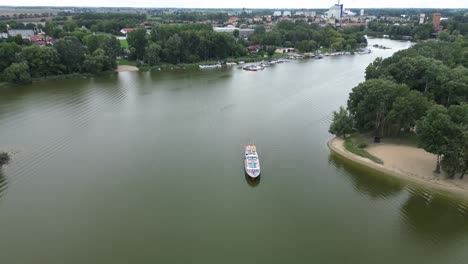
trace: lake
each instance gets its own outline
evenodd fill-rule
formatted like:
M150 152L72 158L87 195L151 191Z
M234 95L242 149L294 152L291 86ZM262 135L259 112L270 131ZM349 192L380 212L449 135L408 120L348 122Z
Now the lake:
M364 68L378 56L389 57L397 50L408 48L411 43L380 39L369 39L370 46L376 43L393 48L388 50L372 48L373 54L330 57L279 64L259 72L247 72L237 68L218 70L188 70L180 69L146 72L127 72L91 79L48 81L20 87L0 87L0 148L14 152L13 161L0 173L0 261L7 264L42 263L54 264L73 263L251 263L466 263L468 256L468 202L452 198L445 194L421 188L366 169L330 154L325 142L333 136L327 133L333 111L345 104L351 89L364 80ZM248 143L257 145L262 169L260 180L251 182L243 173L243 148Z

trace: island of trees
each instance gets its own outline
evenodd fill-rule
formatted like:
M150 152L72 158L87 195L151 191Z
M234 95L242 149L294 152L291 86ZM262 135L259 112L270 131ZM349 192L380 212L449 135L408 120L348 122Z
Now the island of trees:
M366 81L353 88L348 100L346 109L342 107L338 112L334 112L330 132L338 136L343 137L349 142L347 135L358 133L374 137L377 142L383 137L404 137L416 135L420 146L429 152L437 155L437 161L434 172L439 173L441 168L446 171L450 178L458 177L463 178L468 170L468 42L467 36L453 36L446 32L448 36L441 34L438 39L419 43L409 49L397 52L392 57L385 59L378 58L366 68ZM349 143L347 149L352 147Z

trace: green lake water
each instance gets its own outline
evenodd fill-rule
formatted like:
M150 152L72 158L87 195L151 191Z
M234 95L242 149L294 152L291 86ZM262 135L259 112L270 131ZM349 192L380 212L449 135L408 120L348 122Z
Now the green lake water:
M91 79L50 81L19 87L0 88L0 149L14 152L13 160L0 173L0 263L11 264L45 263L49 264L78 263L335 263L383 264L390 263L468 263L468 202L402 182L363 168L330 154L325 142L332 137L327 131L333 111L344 105L352 88L364 80L364 68L378 56L388 57L396 51L409 47L411 43L371 38L370 45L377 43L393 48L388 50L374 49L372 54L330 57L279 64L259 72L246 72L235 67L221 70L175 70L144 72L127 72ZM263 173L259 181L250 181L243 173L243 148L246 143L257 144Z

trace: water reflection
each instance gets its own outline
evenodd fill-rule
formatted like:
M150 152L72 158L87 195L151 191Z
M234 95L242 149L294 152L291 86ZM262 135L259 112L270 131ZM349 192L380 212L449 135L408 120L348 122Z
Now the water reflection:
M400 206L400 213L404 227L419 236L422 240L429 241L455 241L461 238L465 238L468 233L468 203L461 200L452 199L440 193L429 191L404 184L399 180L352 162L335 154L329 154L329 163L344 173L352 183L355 190L360 193L364 194L373 199L386 198L399 194L406 186L409 193L408 199Z
M245 179L248 185L252 187L254 187L258 186L261 180L261 177L260 176L256 178L251 178L251 177L246 174L248 173L244 173Z
M396 195L402 191L404 187L403 183L397 179L384 175L384 174L352 162L335 154L329 154L329 163L339 170L343 172L352 183L355 190L360 193L368 196L373 199L384 198L388 198Z
M8 182L6 177L5 177L1 168L0 169L0 198L2 197L6 190L8 186Z
M462 201L458 201L447 197L437 193L428 193L418 189L413 189L409 197L401 207L400 212L405 221L406 227L420 236L425 239L439 240L454 240L467 234L468 230L468 217L467 204Z

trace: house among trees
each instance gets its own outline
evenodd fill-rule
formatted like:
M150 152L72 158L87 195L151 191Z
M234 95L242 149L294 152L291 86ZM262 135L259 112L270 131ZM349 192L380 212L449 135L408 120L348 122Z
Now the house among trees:
M123 28L119 31L123 34L126 35L131 32L135 30L135 28Z
M250 45L252 46L248 46L247 49L251 54L259 52L261 49L261 45Z
M35 45L42 46L48 44L52 44L56 40L51 37L47 36L43 34L37 34L39 35L30 36L29 39L33 45Z
M240 18L238 17L230 17L227 22L228 24L237 25L238 21L239 23Z
M295 50L294 48L290 47L288 48L277 48L275 51L275 53L287 53L294 52Z

